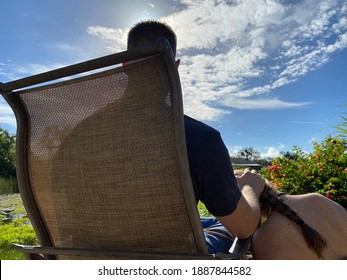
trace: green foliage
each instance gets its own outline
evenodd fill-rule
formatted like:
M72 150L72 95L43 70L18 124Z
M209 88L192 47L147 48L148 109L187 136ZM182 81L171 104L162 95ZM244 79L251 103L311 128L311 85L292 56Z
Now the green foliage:
M34 245L38 244L38 240L29 220L26 216L26 214L21 198L19 194L13 194L9 195L4 195L0 196L0 209L3 211L4 215L0 216L1 219L0 224L0 260L11 260L24 259L23 254L16 250L11 249L10 246L11 243L18 243L28 245Z
M37 238L32 226L22 221L16 221L8 224L4 224L0 226L0 247L4 249L8 249L11 243L17 243L29 245L37 245L38 243Z
M341 116L341 117L343 120L343 122L335 127L339 133L338 137L341 139L346 140L347 140L347 117ZM347 104L343 105L346 106L347 106ZM346 114L347 116L347 113L345 113Z
M293 147L293 152L274 159L271 166L262 169L261 174L272 183L281 191L291 194L300 194L316 192L326 196L347 208L347 141L329 136L321 143L313 142L313 153L306 153L301 149L297 147Z
M16 176L15 165L15 137L10 135L8 131L0 127L0 176L7 177L14 177Z
M0 195L6 194L17 193L19 192L17 181L15 177L4 178L0 176Z
M18 219L13 222L6 224L0 224L0 260L14 260L25 259L22 253L10 248L11 243L16 243L28 245L38 245L38 240L32 226L29 223L28 218Z
M22 253L14 249L4 249L0 247L0 260L24 260L26 259Z
M10 135L8 131L0 127L0 194L5 194L19 192L16 179L15 156L16 158L15 141L15 137Z
M204 204L200 201L199 202L197 208L198 206L198 210L200 217L211 217L211 215L207 209L206 208Z

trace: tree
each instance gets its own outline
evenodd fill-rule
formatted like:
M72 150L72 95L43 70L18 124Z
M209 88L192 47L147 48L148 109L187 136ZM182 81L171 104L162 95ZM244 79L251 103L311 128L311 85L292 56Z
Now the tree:
M244 148L237 153L236 157L245 159L251 161L255 161L260 159L260 153L257 151L252 147L247 147L245 148Z
M283 157L288 159L291 160L295 160L297 156L296 154L290 151L286 151L288 152L280 152L280 156L284 156Z
M7 177L15 177L16 175L15 164L15 136L11 136L7 130L0 128L0 176Z

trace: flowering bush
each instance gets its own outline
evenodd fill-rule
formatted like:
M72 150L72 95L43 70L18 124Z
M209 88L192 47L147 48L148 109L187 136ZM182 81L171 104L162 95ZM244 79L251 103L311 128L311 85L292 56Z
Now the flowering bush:
M279 191L283 191L289 194L303 194L311 192L316 192L326 196L347 208L347 143L346 141L328 136L322 143L313 142L313 153L306 153L297 147L292 148L294 153L276 158L272 161L272 165L262 169L261 174L272 183Z

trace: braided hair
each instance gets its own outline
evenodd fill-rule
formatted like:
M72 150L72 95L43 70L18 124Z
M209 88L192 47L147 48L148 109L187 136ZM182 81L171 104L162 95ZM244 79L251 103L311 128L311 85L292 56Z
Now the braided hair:
M327 247L327 243L324 237L311 227L304 222L296 212L289 207L280 197L283 193L277 191L270 186L266 185L262 193L259 198L259 201L262 207L269 208L280 213L285 216L292 221L298 224L301 228L303 235L308 246L313 251L317 254L318 258L322 258L322 252L325 247Z

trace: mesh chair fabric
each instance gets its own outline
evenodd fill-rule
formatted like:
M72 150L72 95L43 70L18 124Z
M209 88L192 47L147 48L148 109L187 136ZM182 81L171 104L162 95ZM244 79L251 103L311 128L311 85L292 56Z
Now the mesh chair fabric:
M164 62L157 56L141 62L76 79L18 92L28 113L29 121L29 167L32 191L49 232L54 246L72 248L127 249L145 251L192 253L197 252L191 225L185 207L176 148L173 122L175 117Z

